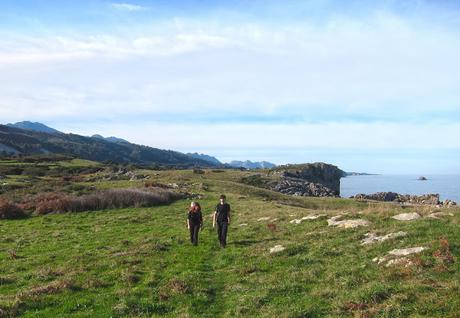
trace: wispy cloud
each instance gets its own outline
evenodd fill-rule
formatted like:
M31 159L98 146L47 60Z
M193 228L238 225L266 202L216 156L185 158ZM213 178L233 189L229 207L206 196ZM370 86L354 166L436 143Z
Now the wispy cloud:
M0 117L4 122L27 119L67 123L56 127L68 131L115 135L153 146L183 150L217 149L223 154L247 153L263 146L267 160L276 156L275 150L268 156L269 149L286 149L285 161L308 161L299 150L323 147L355 149L423 149L427 155L448 148L460 152L460 143L454 137L459 128L460 47L458 19L444 19L446 12L442 7L428 11L430 15L419 16L417 11L402 15L395 11L377 10L340 15L341 3L333 14L323 14L324 19L302 18L302 13L311 11L286 6L284 1L267 1L278 5L269 9L263 7L265 1L255 1L250 12L204 9L189 15L184 1L173 2L179 9L158 7L168 13L155 19L142 15L106 14L107 2L101 8L112 27L108 30L101 27L82 32L77 25L73 30L49 29L45 32L34 34L21 31L0 31ZM144 6L126 3L111 3L114 9L128 11L146 10ZM280 8L284 9L283 19L274 19ZM70 117L75 126L65 129ZM256 16L261 5L264 18ZM325 1L310 1L312 5ZM297 19L287 19L292 14Z
M116 9L119 10L132 12L141 11L147 10L147 7L135 4L127 3L111 3L111 6Z

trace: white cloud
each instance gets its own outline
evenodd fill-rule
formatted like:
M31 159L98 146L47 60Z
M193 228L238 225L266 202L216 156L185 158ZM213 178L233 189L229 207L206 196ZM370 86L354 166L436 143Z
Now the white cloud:
M146 7L139 5L127 3L111 3L111 6L116 9L118 10L129 11L129 12L142 11L147 9Z
M176 20L145 26L133 32L130 27L112 34L27 36L14 34L3 34L0 38L0 117L5 121L29 119L59 122L71 118L75 125L70 131L114 135L162 148L185 149L236 149L302 149L327 146L332 148L361 147L365 149L458 149L460 145L455 137L459 128L460 46L457 29L437 26L385 14L378 14L365 21L334 19L323 25L301 22L277 24L261 23L232 23L209 21ZM291 115L310 121L324 123L281 125L276 123L225 125L204 121L195 126L178 124L173 115L193 117L198 114L202 119L209 115L228 114L244 117L250 115ZM365 124L341 122L341 114L371 116L381 120ZM439 123L429 118L433 113L445 114L440 117L451 124ZM149 124L138 123L140 117ZM108 121L98 126L102 119ZM424 124L414 124L421 119Z

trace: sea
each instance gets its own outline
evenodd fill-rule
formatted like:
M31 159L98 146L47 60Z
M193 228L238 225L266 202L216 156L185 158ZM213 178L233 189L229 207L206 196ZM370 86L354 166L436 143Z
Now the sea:
M426 181L417 180L421 176L411 175L356 175L346 177L341 179L341 197L347 198L360 193L369 194L379 192L395 192L401 194L421 195L422 194L439 194L441 201L448 199L460 203L460 175L425 175Z

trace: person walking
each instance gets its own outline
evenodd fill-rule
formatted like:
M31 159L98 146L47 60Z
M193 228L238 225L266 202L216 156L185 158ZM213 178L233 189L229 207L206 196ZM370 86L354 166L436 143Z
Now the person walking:
M201 209L200 204L197 202L191 202L191 205L188 213L187 226L190 232L190 238L191 242L194 246L198 245L198 235L199 231L203 228L203 221Z
M230 205L226 201L226 196L222 194L219 199L221 200L217 205L213 217L213 227L215 227L217 223L217 230L219 242L221 247L224 248L226 247L228 226L230 223Z

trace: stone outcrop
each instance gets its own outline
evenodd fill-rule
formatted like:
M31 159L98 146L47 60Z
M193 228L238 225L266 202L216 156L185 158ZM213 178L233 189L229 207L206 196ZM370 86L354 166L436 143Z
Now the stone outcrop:
M274 253L278 253L285 250L285 247L281 245L275 245L274 247L270 248L270 252L271 254Z
M390 202L406 203L415 204L437 205L441 204L439 198L439 194L412 195L405 195L392 192L380 192L372 194L358 194L354 196L350 197L359 200L372 200Z
M289 222L292 224L299 224L303 222L301 221L310 220L315 220L322 217L326 216L326 214L319 214L317 215L311 215L305 216L299 219L294 219Z
M415 220L421 218L421 215L415 212L411 213L404 213L393 216L392 218L396 220L403 221L408 221Z
M367 233L365 234L365 238L361 240L361 245L367 245L379 242L383 242L390 239L399 238L407 236L406 232L401 231L399 232L391 233L384 235L380 236L375 234L376 233Z
M364 219L353 219L343 220L341 219L345 216L341 215L339 215L331 218L327 220L328 225L331 226L335 226L341 228L356 228L362 226L368 226L372 223Z
M334 196L340 196L340 179L345 173L336 166L324 163L313 163L311 164L289 165L279 167L272 170L272 174L277 175L280 177L279 181L271 185L271 189L278 192L291 195L300 196L313 196L317 197Z
M395 249L389 252L386 256L373 258L373 261L379 264L383 264L387 267L394 265L403 265L406 267L411 266L413 263L407 256L420 253L427 249L424 247L413 247L411 248L399 249Z

